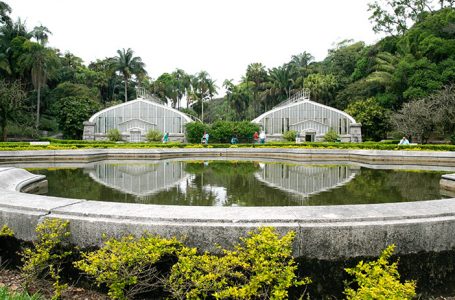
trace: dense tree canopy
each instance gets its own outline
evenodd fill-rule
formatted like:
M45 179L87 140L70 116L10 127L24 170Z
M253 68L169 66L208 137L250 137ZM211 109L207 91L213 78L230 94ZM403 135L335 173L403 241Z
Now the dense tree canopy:
M41 24L29 30L23 21L10 19L11 7L0 0L0 76L7 82L21 81L25 93L24 106L37 111L33 116L30 111L22 114L30 120L34 120L38 130L54 130L52 124L60 123L59 130L72 137L80 135L80 123L69 131L67 122L83 122L76 118L63 121L60 108L65 108L67 113L73 111L89 111L95 107L94 102L100 108L135 99L136 87L140 86L169 105L208 122L219 120L250 120L279 104L303 88L309 89L312 100L350 112L364 127L365 139L383 139L390 133L392 125L399 134L417 135L424 140L436 136L443 138L455 135L453 122L445 122L444 118L454 119L453 112L448 105L453 99L455 76L455 0L371 0L369 4L370 19L374 30L387 36L370 46L360 41L345 40L330 49L326 58L317 62L311 54L303 49L281 65L268 67L257 61L247 65L240 81L225 80L222 86L226 93L224 97L214 99L221 83L216 83L206 71L190 74L181 69L163 73L154 80L147 76L144 61L129 48L113 51L113 56L86 63L71 52L62 53L48 46L48 41L51 37L51 30ZM420 115L436 111L439 115L432 114L430 126L418 130L405 124L404 119L413 119L408 114ZM419 121L428 120L422 116Z

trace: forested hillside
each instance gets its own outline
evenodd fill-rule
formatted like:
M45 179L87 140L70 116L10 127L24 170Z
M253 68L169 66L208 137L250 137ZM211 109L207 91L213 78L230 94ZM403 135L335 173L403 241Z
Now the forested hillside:
M160 75L155 81L147 75L145 62L130 49L112 50L113 56L86 63L71 52L62 53L57 49L48 46L51 30L42 25L29 29L21 19L11 20L11 7L0 1L0 127L3 140L16 137L27 138L61 132L67 138L81 138L82 122L99 109L136 98L136 87L141 87L175 107L211 122L218 120L250 120L271 108L303 88L310 90L312 100L344 110L353 115L363 126L364 140L381 140L391 133L408 135L424 143L430 138L450 140L451 135L455 141L455 3L451 0L430 1L424 0L383 0L370 3L369 11L373 29L386 36L372 46L360 41L345 40L329 50L326 59L316 62L313 56L304 49L280 66L266 66L259 62L249 63L240 81L226 80L222 83L215 82L205 70L192 75L180 69ZM214 99L222 86L226 89L226 97Z

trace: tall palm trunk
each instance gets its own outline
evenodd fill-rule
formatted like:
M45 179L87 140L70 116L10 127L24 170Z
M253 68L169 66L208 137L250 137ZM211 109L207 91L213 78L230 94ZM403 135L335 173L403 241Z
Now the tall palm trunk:
M35 126L37 130L39 128L40 112L40 94L41 86L40 82L38 82L37 95L37 107L36 118L36 122Z
M126 76L125 77L124 89L124 93L125 101L123 102L127 102L128 100L127 90L128 88L128 80Z

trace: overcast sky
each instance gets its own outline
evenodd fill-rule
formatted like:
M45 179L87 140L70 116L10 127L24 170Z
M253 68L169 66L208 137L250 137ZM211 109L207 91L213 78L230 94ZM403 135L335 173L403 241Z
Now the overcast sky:
M164 72L171 72L179 67L191 74L206 69L220 87L225 78L239 81L249 63L260 62L270 68L278 66L290 60L291 56L306 51L311 53L317 60L322 60L335 43L348 39L360 40L370 44L380 39L373 32L368 18L367 5L370 0L232 0L72 0L3 0L12 7L14 18L19 17L26 20L29 29L41 24L48 27L53 34L49 40L49 45L58 49L62 52L69 51L82 58L86 64L96 59L115 56L117 49L132 48L137 56L142 58L151 77L155 78Z

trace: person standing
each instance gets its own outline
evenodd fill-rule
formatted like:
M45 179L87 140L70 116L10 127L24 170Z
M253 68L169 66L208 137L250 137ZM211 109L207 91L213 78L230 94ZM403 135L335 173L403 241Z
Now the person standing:
M258 143L259 139L259 135L257 131L256 130L253 136L253 139L254 143Z
M164 143L167 143L169 140L169 133L167 132L166 131L162 139L163 144Z
M407 138L405 137L403 137L400 141L398 145L409 145L409 142Z
M261 144L264 144L266 139L266 136L265 131L261 131L261 133L259 135L259 139Z

